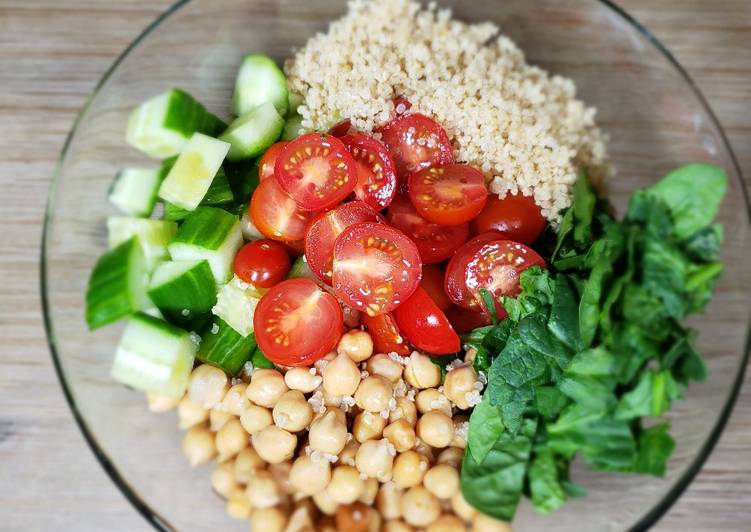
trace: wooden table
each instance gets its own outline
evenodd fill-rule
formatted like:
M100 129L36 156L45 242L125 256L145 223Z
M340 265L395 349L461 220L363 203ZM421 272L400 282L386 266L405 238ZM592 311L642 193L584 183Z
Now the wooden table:
M0 406L0 530L123 530L149 530L146 524L110 481L85 444L71 416L51 364L42 326L38 290L38 260L44 204L55 161L75 116L103 72L130 41L172 1L165 0L0 0L0 221ZM622 0L620 4L653 31L672 51L693 76L710 101L726 129L747 178L751 178L751 0ZM751 531L751 378L750 374L727 429L698 478L656 528L667 531Z

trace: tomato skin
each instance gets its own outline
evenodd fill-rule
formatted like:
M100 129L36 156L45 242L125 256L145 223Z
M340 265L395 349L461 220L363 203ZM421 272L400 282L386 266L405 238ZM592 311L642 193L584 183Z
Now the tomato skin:
M473 234L478 234L490 231L497 231L506 235L508 239L525 244L530 244L538 238L545 228L547 223L533 197L520 194L507 194L502 200L496 194L490 194L483 210L471 222Z
M355 196L377 210L383 210L390 204L396 193L397 183L396 172L393 160L386 147L376 139L361 133L345 136L340 139L355 160L357 171L357 183L354 189Z
M454 226L442 226L425 220L416 210L408 198L399 194L392 202L387 212L387 218L392 225L407 235L416 245L424 264L433 264L441 262L449 258L467 240L469 233L469 224L462 224Z
M275 240L290 242L298 241L304 238L307 226L318 213L301 211L294 200L280 187L276 179L267 179L259 183L252 196L249 211L251 219L256 228L266 237Z
M238 278L257 287L264 288L269 288L285 279L291 267L291 263L284 245L269 239L262 239L244 245L235 256L233 263L233 269Z
M343 331L343 318L341 308L334 297L320 288L312 280L299 278L286 280L270 288L257 305L254 315L254 331L258 345L263 353L274 363L289 366L307 366L324 356L335 348Z
M373 341L375 353L389 353L394 352L401 356L406 356L410 354L411 350L399 331L392 313L387 313L374 316L370 316L366 313L362 313L360 320L362 324L370 334Z
M467 245L471 244L480 243L487 243L499 240L509 240L505 234L494 231L489 231L478 235L471 238L467 241Z
M269 147L264 153L259 161L258 170L259 181L262 181L270 177L274 176L275 163L278 156L282 150L288 143L287 141L280 141Z
M444 355L458 352L461 346L459 337L444 314L430 297L424 289L419 286L410 297L394 310L394 316L400 331L411 344L419 349L431 354Z
M411 109L412 105L405 97L401 96L397 96L393 101L394 110L397 115L402 115L406 113Z
M333 136L339 138L349 135L352 127L350 119L345 119L331 127L328 133Z
M446 311L447 318L457 332L461 334L471 331L479 327L486 326L492 324L491 319L488 313L483 311L475 311L469 310L453 305ZM505 319L505 310L504 315L497 318L501 319Z
M289 241L284 243L287 250L290 256L297 257L304 254L304 240L297 240L293 241Z
M395 161L398 177L403 180L416 171L433 166L440 166L454 163L453 148L446 132L437 122L419 113L406 113L398 116L379 130L382 135L383 142L389 149Z
M468 222L481 212L486 202L487 192L484 175L478 170L468 165L460 164L452 164L440 167L427 168L410 175L408 183L409 197L418 212L425 218L434 223L442 225L455 225Z
M283 147L276 160L274 173L282 189L293 198L301 210L314 211L330 207L342 201L352 192L357 182L357 171L355 162L342 142L334 136L320 133L309 133L298 137Z
M444 290L444 285L445 273L443 269L436 265L424 265L422 273L422 278L419 285L424 289L439 309L445 312L453 305Z

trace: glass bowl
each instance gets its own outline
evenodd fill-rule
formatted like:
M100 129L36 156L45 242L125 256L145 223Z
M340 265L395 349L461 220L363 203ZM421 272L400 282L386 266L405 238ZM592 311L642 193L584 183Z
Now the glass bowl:
M104 198L115 173L122 167L146 162L123 141L128 111L148 97L172 87L184 87L219 116L226 117L237 66L244 53L263 52L281 60L345 11L345 1L269 0L196 0L179 2L147 28L109 69L82 111L66 143L50 191L42 251L42 293L50 349L64 389L78 424L103 467L138 511L157 529L199 530L216 528L246 530L248 525L230 520L209 482L211 465L191 469L182 454L175 413L159 415L148 412L143 394L126 389L109 379L110 366L122 325L88 333L83 317L86 282L93 264L106 247L105 217L114 213ZM699 346L711 371L707 381L690 386L686 399L676 403L669 416L678 445L665 478L593 473L580 463L574 464L573 479L586 487L590 495L571 501L552 516L537 515L527 503L521 506L515 524L515 530L582 531L645 529L658 520L695 476L717 440L737 396L749 352L747 341L751 294L749 202L739 169L720 125L686 72L657 40L619 8L607 1L514 0L471 2L439 1L467 21L492 20L521 46L529 61L576 80L581 98L598 107L598 122L610 137L610 157L618 172L609 185L611 199L621 210L631 192L656 180L679 163L708 160L727 169L731 183L719 217L727 230L723 252L726 268L710 307L691 324L700 329Z

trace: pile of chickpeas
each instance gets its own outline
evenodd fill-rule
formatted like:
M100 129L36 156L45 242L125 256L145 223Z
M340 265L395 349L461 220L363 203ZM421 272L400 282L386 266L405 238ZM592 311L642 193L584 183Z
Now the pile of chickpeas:
M483 379L467 360L451 364L442 385L440 368L427 356L414 351L409 357L373 352L373 343L367 331L353 329L343 335L336 350L309 368L247 369L235 380L216 367L204 364L193 369L186 395L178 402L151 395L148 402L153 411L166 411L176 406L181 429L187 430L181 447L192 467L217 459L211 478L213 489L226 500L226 510L232 518L248 520L254 532L412 531L441 532L465 531L510 532L510 526L477 512L461 496L459 474L466 441L469 409L478 401Z

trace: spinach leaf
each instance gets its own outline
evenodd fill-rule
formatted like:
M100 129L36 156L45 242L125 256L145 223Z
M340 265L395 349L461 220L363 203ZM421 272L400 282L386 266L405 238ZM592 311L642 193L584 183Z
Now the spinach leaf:
M582 415L586 410L579 407L578 423L571 419L566 419L564 423L560 422L566 417L564 412L558 422L548 425L549 440L548 445L551 449L561 454L570 456L577 451L596 469L607 470L619 470L629 467L634 461L636 454L636 444L628 422L610 418L606 418ZM572 409L572 405L566 409Z
M480 403L476 405L470 417L467 442L467 446L476 463L480 463L484 460L488 453L504 430L504 427L498 407L491 405L488 397L486 394Z
M549 329L556 337L570 348L576 351L583 349L583 344L580 332L577 299L568 277L563 275L556 276L554 294L550 317L547 325Z
M576 244L583 246L589 244L592 238L592 222L596 201L596 197L592 188L585 174L581 173L578 178L574 186L574 196L572 209L574 218L573 238Z
M652 475L662 477L665 473L667 461L674 449L675 443L669 432L670 427L668 423L662 423L640 433L638 440L638 452L633 464L628 470L632 472Z
M555 457L551 451L544 450L537 453L530 465L528 476L529 476L529 484L532 500L535 510L542 513L549 513L559 508L567 499L566 492L560 481L558 468Z
M534 406L541 416L547 419L554 419L561 411L565 407L571 402L561 390L556 387L550 386L540 386L535 391Z

